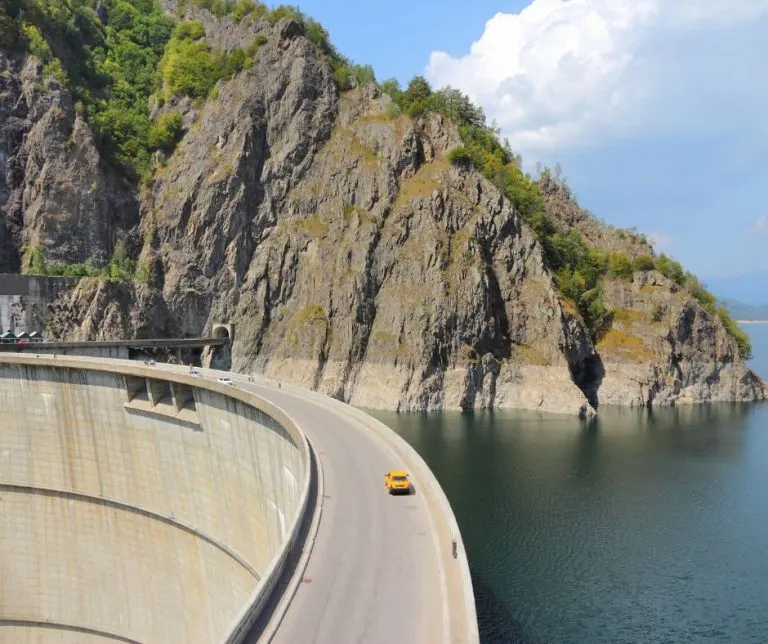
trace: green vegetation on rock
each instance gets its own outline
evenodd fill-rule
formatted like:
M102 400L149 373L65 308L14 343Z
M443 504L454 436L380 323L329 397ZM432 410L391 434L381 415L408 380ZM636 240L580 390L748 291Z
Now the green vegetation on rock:
M153 0L103 0L102 5L108 17L105 25L96 14L96 0L19 0L10 15L20 25L24 48L44 63L46 73L68 87L93 129L100 147L112 164L133 179L145 178L151 171L150 150L147 141L150 128L148 99L157 86L157 67L174 25Z
M511 151L508 141L499 141L499 130L487 126L484 111L458 90L449 87L434 92L425 78L418 76L411 80L404 91L395 79L382 82L382 90L389 94L397 108L395 113L405 113L415 118L431 111L448 117L458 128L464 145L449 152L448 161L459 167L473 166L495 185L510 201L524 220L536 232L550 266L555 270L557 288L563 296L574 303L595 339L605 332L611 321L611 313L605 307L600 279L604 277L628 281L633 280L635 270L645 272L655 269L680 286L684 286L708 313L719 317L727 331L737 342L740 355L745 358L752 354L748 337L731 318L725 308L715 306L715 299L694 276L685 272L680 264L662 254L656 258L644 253L632 259L624 252L603 252L589 247L576 229L565 233L558 231L548 219L543 196L537 182L521 169L522 159ZM633 230L618 232L620 238L643 246L647 245L647 238Z
M148 144L151 149L157 149L167 151L171 151L183 134L183 117L181 113L177 111L171 111L160 116L150 128L148 135Z
M177 24L172 37L166 47L160 66L163 96L166 101L176 96L188 96L192 98L204 98L209 95L218 81L222 79L228 80L237 73L253 65L253 58L240 47L228 53L213 51L206 40L203 25L198 21L184 21Z
M116 282L122 282L135 280L142 281L142 276L137 269L137 263L129 257L123 243L119 242L115 247L112 256L105 266L99 268L90 260L83 263L67 264L48 262L44 250L40 245L28 244L22 247L22 275L81 277L93 277Z
M644 254L636 257L633 262L633 266L634 270L645 272L649 271L654 270L655 266L653 257L650 255Z
M273 25L283 19L291 19L301 25L305 36L313 43L328 64L334 79L340 90L345 91L358 86L362 86L375 81L375 75L371 66L362 66L354 63L339 53L331 42L327 30L317 21L301 12L297 7L286 5L280 5L264 16Z
M181 132L168 130L171 123L153 124L149 117L149 99L160 91L165 102L178 95L202 100L213 94L216 83L250 67L254 56L267 39L263 34L257 35L247 49L237 48L227 53L214 51L206 40L203 25L197 21L182 21L176 24L161 10L157 0L101 0L99 17L96 12L98 0L10 0L0 11L0 33L3 43L19 44L44 64L45 74L70 89L81 111L93 128L99 147L113 166L133 181L148 180L154 170L152 156L153 149L171 150ZM327 61L339 87L344 90L376 80L372 68L356 65L338 53L323 26L293 7L280 6L271 11L263 4L249 0L190 0L177 6L177 16L182 14L186 4L235 21L266 19L273 25L285 17L296 20Z

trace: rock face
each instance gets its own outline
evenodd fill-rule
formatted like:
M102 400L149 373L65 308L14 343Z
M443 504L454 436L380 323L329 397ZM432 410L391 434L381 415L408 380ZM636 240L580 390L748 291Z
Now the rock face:
M90 259L102 264L111 254L112 248L125 231L138 224L138 201L130 189L102 164L89 127L75 111L70 93L60 88L55 79L43 77L42 67L35 58L3 53L0 49L0 212L0 271L18 271L21 261L21 247L25 244L41 247L49 260L67 263L81 262Z
M740 358L736 342L729 335L718 317L707 312L690 294L656 271L635 271L632 280L604 280L605 305L613 312L611 326L595 345L599 358L593 381L584 387L594 404L644 406L726 401L752 401L765 399L766 386ZM631 257L651 253L651 247L643 240L632 240L630 235L602 225L586 211L580 208L564 185L545 177L541 185L551 219L557 224L578 230L593 247L603 250L625 252Z
M100 163L85 123L75 115L65 92L53 88L35 97L23 88L39 73L32 59L13 69L0 110L15 101L16 135L3 134L3 149L19 171L7 174L3 218L10 231L9 257L22 241L41 243L62 259L77 261L108 251L123 234L151 274L147 284L113 284L87 279L54 306L50 327L61 338L198 336L225 319L237 325L231 366L310 387L360 406L405 410L515 407L587 415L599 404L646 404L763 398L762 385L746 368L720 323L654 273L639 274L633 284L608 283L605 294L613 308L630 310L595 347L581 318L558 294L539 241L497 189L475 171L450 165L446 154L461 141L452 123L432 113L418 119L392 115L389 98L373 85L340 95L327 66L298 24L286 19L271 28L265 21L233 28L207 15L205 27L225 47L238 45L257 32L269 36L252 68L217 86L218 95L201 106L183 105L188 131L149 191L129 194ZM582 217L566 200L551 198L552 216L571 228L566 216ZM643 315L663 299L667 304L664 321L650 324ZM629 355L615 334L635 338L647 349Z

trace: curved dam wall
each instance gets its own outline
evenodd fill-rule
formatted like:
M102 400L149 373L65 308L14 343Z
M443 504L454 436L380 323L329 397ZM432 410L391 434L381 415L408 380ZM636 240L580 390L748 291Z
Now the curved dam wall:
M307 441L287 416L257 396L224 385L155 367L83 358L41 358L0 355L0 641L29 642L51 641L218 642L237 631L238 621L251 618L272 585L297 530L308 498L310 462Z

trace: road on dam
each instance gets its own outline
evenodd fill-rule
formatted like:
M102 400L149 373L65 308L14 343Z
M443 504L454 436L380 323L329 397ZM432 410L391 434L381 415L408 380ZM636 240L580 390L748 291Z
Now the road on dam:
M414 484L414 493L408 496L389 496L384 485L384 473L405 467L387 441L345 412L322 401L325 397L289 387L280 389L275 382L255 376L253 383L244 375L227 373L234 385L262 396L289 414L308 438L321 466L323 481L322 512L310 557L296 591L270 640L276 644L377 643L407 642L411 644L429 644L464 639L460 633L448 633L449 618L436 533L431 521L432 509L427 506L426 496ZM199 369L202 377L214 379L222 375L221 371ZM263 641L257 636L250 636L249 642Z
M285 644L319 642L442 642L443 604L441 593L440 563L436 551L429 510L418 492L409 496L390 496L384 486L384 475L387 470L402 467L391 448L379 437L343 415L301 397L266 386L236 383L267 398L291 415L310 440L323 467L324 487L323 509L314 547L303 578L273 641Z

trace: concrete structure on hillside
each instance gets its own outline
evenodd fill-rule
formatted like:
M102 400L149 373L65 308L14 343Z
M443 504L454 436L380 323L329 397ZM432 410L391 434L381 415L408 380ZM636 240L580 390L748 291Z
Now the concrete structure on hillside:
M45 330L48 311L48 306L54 302L62 292L74 287L77 282L77 278L0 274L0 334L9 331L15 334L23 332L31 333L35 331L42 334Z
M252 620L278 574L296 536L307 503L310 477L310 452L305 438L288 416L259 396L213 381L133 363L2 354L0 362L0 641L33 642L45 641L220 642Z

